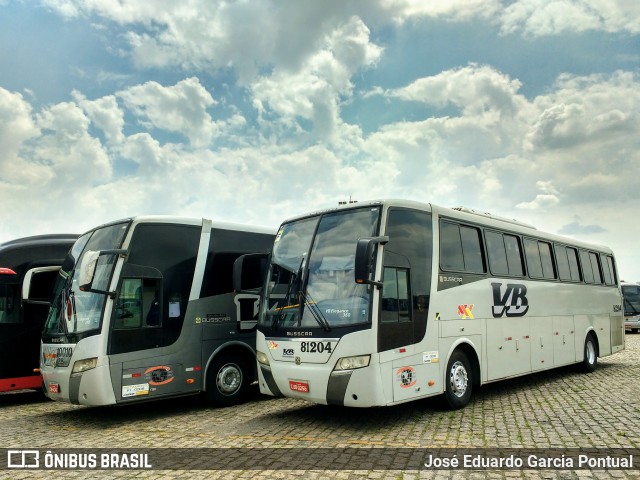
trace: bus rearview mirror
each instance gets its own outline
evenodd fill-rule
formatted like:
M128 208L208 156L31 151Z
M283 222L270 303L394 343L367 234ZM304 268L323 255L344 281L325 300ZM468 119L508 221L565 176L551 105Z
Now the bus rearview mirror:
M232 288L237 292L261 289L266 272L268 255L267 253L252 253L242 255L234 261L232 276Z
M97 268L100 261L100 257L111 255L126 255L128 250L118 249L114 249L112 250L107 250L95 251L89 250L84 253L79 269L78 284L80 290L83 291L98 293L114 296L116 292L110 292L103 289L95 289L93 283L94 282Z
M378 244L386 244L389 240L389 236L378 236L359 239L356 246L355 263L354 268L355 282L359 284L371 284L380 288L382 284L370 278L373 270L373 257L374 247Z

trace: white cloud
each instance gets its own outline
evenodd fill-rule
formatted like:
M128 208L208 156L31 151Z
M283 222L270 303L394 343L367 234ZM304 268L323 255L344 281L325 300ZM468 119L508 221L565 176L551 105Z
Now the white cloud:
M590 30L598 31L640 33L640 6L638 2L623 0L519 0L506 5L500 19L502 32L506 34L522 32L526 36L538 36L557 35L569 32L582 32Z
M217 127L206 109L216 104L212 96L201 84L197 78L193 77L178 82L175 86L165 87L156 82L151 81L144 84L131 87L116 94L138 118L140 122L148 128L157 128L184 135L196 147L205 147L211 144L217 131Z
M21 146L23 142L38 135L39 131L32 117L32 109L30 104L18 93L14 93L0 87L0 151L3 153L0 156L0 164L4 169L10 167L17 157Z
M299 132L305 130L299 121L304 120L312 122L315 135L317 139L335 142L347 132L354 130L343 123L340 117L340 100L350 96L353 88L351 78L359 69L370 67L377 61L381 54L382 49L369 41L369 30L359 18L351 17L348 22L329 32L325 37L319 50L304 63L299 70L276 69L269 75L261 77L251 84L254 106L267 122L276 121Z
M103 131L107 142L112 144L121 142L124 138L123 130L125 122L124 119L124 113L119 107L115 96L111 95L92 101L87 100L84 95L79 92L73 91L72 95L77 104L82 107L89 117L91 121L95 126Z
M428 17L456 21L468 21L478 17L483 18L489 18L497 14L503 7L499 0L460 0L438 1L433 2L421 0L381 0L380 3L386 14L399 23L418 17Z

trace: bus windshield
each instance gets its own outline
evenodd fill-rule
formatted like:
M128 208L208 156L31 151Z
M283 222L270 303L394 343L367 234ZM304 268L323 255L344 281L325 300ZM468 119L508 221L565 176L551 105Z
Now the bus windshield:
M329 213L285 224L281 227L275 240L268 275L269 280L260 318L261 325L277 328L321 328L328 331L336 327L370 322L369 308L370 294L367 286L356 284L354 276L354 262L357 239L375 236L379 223L379 208L368 207Z
M90 232L80 237L73 246L61 268L59 277L54 287L53 300L48 315L44 330L44 335L70 335L99 330L101 325L100 321L106 296L100 293L81 291L78 284L79 276L79 267L86 252L114 249L121 247L129 222L107 226ZM112 255L105 255L96 268L95 279L106 289L110 280L117 256Z
M624 308L624 314L628 316L636 315L640 315L640 285L623 285L622 288Z

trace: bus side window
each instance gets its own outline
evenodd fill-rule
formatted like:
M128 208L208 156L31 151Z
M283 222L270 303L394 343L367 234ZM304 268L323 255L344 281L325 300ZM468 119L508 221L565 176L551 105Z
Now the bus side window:
M442 220L440 230L440 249L441 265L444 270L464 270L464 260L462 250L462 244L458 225Z
M586 250L579 250L580 261L584 278L584 281L589 284L593 284L595 281L593 269L591 261L589 254Z
M411 320L409 307L410 303L409 298L409 273L407 268L385 267L384 272L382 295L381 323L391 323L402 322Z
M594 283L599 284L603 283L601 272L599 255L593 252L589 252L589 257L593 272L594 276Z
M576 249L571 247L566 247L566 250L568 258L570 270L571 277L571 281L580 282L581 280L579 265L578 260L578 254Z
M440 245L441 267L445 270L456 270L465 271L469 273L484 273L486 270L479 230L478 228L455 224L447 221L442 221L440 229Z
M158 297L159 287L159 279L124 278L120 290L116 304L116 308L114 329L126 329L146 327L155 327L160 325L160 303Z
M485 234L489 264L491 271L494 275L505 275L522 276L524 272L520 243L520 239L516 236L486 230Z
M556 278L556 274L554 269L551 246L548 242L540 241L533 239L525 239L524 242L526 259L530 277L535 278L542 278L551 280Z
M613 262L613 258L609 254L604 256L605 261L603 265L603 269L604 279L605 284L611 286L616 284L615 277L615 271Z
M123 280L116 304L116 308L114 328L118 329L131 328L139 328L142 324L142 279L137 279L125 278Z
M566 247L556 244L554 250L555 250L556 264L557 264L559 277L561 281L571 281L571 275L569 262Z

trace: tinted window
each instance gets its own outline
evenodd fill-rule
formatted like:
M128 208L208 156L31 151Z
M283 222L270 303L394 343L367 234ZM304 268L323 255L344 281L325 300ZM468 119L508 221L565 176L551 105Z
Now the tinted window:
M485 272L485 264L483 256L479 229L466 226L461 226L445 221L441 223L440 249L441 255L441 265L443 269L458 270L462 270L472 273L481 273Z
M546 242L538 242L538 246L541 260L543 277L546 279L555 279L556 277L553 265L551 245Z
M603 283L602 280L599 257L599 255L593 252L589 252L589 257L594 277L594 283L599 284Z
M410 321L409 278L407 269L390 267L385 267L383 284L381 314L381 323L397 322Z
M576 248L566 247L566 251L571 275L571 280L577 282L581 281L578 259L578 254Z
M273 235L234 231L214 228L211 232L211 240L200 294L201 298L233 292L232 279L233 264L239 256L248 253L267 253L273 245ZM246 269L243 273L243 282L252 285L262 285L263 280L258 263L247 263L246 267L255 267Z
M539 278L552 279L556 278L555 271L553 265L551 246L549 243L531 239L524 239L525 251L529 275L533 278Z
M509 272L507 261L506 252L502 234L486 230L485 235L487 247L488 259L490 270L494 275L507 275Z
M604 267L603 265L603 270L604 274L605 284L610 285L614 285L616 284L614 264L613 261L613 257L608 255L604 257L606 260Z
M542 278L543 276L542 265L537 241L529 239L524 240L525 253L528 271L530 277L535 278Z
M584 250L580 250L579 255L580 253L580 260L585 283L594 283L594 275L590 257L588 252Z
M504 240L507 256L507 260L510 274L520 276L524 275L524 264L522 255L522 251L519 238L511 235L504 235Z
M460 236L459 226L448 222L441 222L440 241L440 245L441 265L443 269L452 270L464 270L464 259L462 251L462 242Z
M476 273L483 273L485 269L483 258L479 229L465 226L461 226L460 229L464 259L465 271Z
M566 247L557 245L555 247L556 258L556 262L558 269L558 273L560 280L567 281L571 281L571 274L567 254Z

